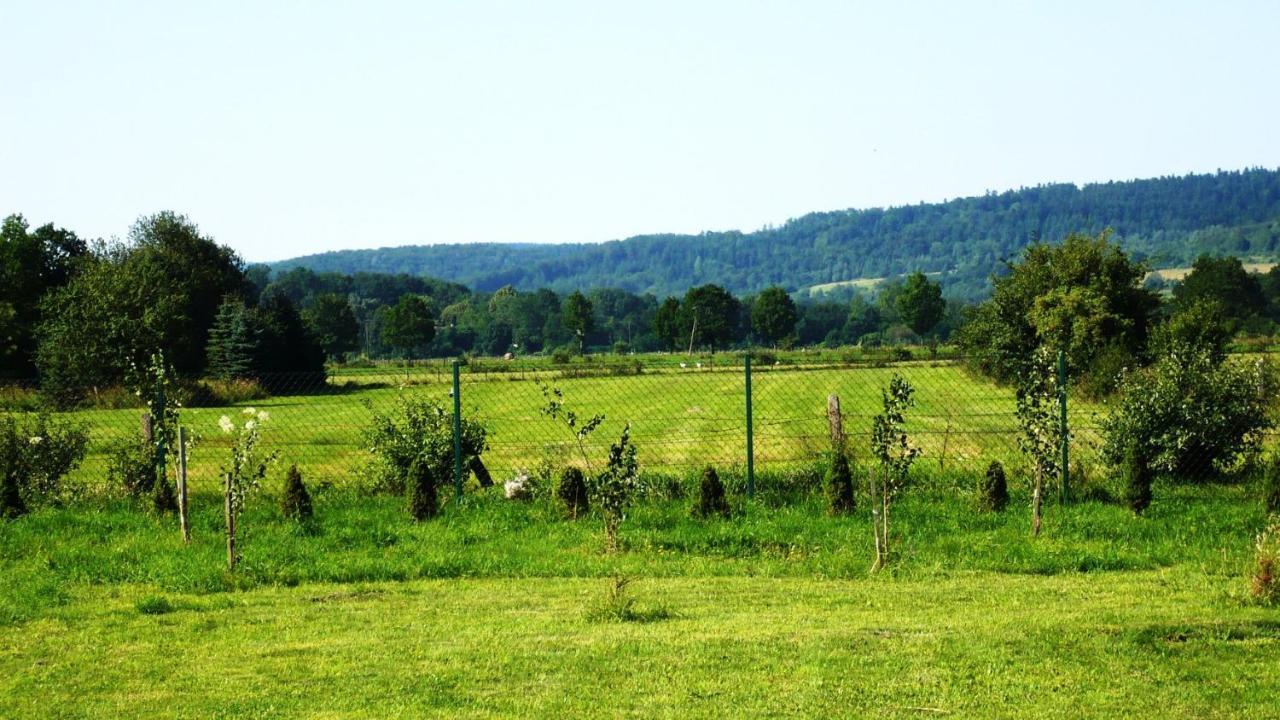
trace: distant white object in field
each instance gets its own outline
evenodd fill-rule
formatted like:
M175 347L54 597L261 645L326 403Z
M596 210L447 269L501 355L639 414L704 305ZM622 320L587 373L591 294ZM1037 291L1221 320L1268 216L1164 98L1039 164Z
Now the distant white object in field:
M529 485L529 476L523 471L514 478L504 483L505 498L512 500L525 500L530 498L531 493L531 489Z
M696 365L696 367L700 369L702 367L702 363L701 362L697 362Z
M683 369L687 367L686 363L682 362L678 365L681 366L679 367Z

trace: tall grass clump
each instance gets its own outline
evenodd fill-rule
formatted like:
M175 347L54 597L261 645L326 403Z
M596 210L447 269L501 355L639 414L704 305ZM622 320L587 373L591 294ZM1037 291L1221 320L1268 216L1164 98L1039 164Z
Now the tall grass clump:
M1255 543L1255 567L1251 581L1251 593L1255 600L1267 604L1272 604L1280 600L1280 517L1272 516L1268 525L1257 537Z

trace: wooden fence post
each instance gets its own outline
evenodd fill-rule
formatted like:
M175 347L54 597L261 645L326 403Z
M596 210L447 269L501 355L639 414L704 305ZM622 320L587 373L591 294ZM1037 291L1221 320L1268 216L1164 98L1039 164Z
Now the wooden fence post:
M234 572L236 563L236 552L235 539L236 531L232 495L232 476L228 472L224 477L224 491L226 522L227 542L227 552L228 570Z

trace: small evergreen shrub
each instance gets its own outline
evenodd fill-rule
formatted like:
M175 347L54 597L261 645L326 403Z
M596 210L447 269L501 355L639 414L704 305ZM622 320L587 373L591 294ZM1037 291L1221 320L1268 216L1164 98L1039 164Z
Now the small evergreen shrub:
M558 497L564 506L570 517L577 518L588 513L590 504L587 485L582 471L575 467L568 467L562 473L557 490Z
M437 486L430 464L426 462L416 461L411 467L406 483L408 487L408 500L410 516L416 521L422 521L435 517L438 511Z
M1009 499L1007 479L1003 465L997 461L991 461L982 480L979 502L981 509L988 512L999 512L1004 510L1008 503Z
M178 508L175 488L166 475L160 472L154 483L151 498L154 511L160 514L176 513Z
M1132 445L1126 449L1120 470L1124 486L1124 498L1127 505L1132 509L1135 514L1140 515L1149 507L1152 499L1152 480L1153 472L1150 465L1136 446Z
M285 518L300 522L305 522L313 517L313 504L309 493L303 481L302 475L295 464L291 466L286 474L282 495L282 513Z
M17 475L11 471L5 471L0 476L0 519L16 518L26 514L28 509L21 496Z
M1262 479L1263 489L1263 501L1265 511L1270 514L1280 514L1280 452L1269 458L1264 466Z
M725 487L714 468L708 466L701 476L699 498L694 508L694 516L705 519L715 516L726 517L730 516L730 509L726 496Z
M852 513L856 506L851 469L847 458L844 453L838 452L834 455L825 477L824 482L829 502L829 510L832 515L840 516Z

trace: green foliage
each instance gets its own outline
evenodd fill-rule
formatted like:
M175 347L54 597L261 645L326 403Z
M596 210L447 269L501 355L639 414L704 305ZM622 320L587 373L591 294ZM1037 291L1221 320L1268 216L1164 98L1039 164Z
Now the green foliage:
M1136 443L1127 448L1120 465L1120 473L1124 489L1124 498L1126 503L1136 515L1141 515L1149 506L1152 500L1153 474L1149 463L1142 453L1142 448Z
M1272 453L1263 464L1261 483L1262 487L1263 507L1268 514L1280 514L1280 453Z
M992 461L983 476L980 484L979 503L980 509L987 512L1002 512L1008 504L1009 496L1006 474L1003 465L997 461Z
M373 413L370 426L366 433L366 441L373 458L365 472L375 490L401 494L405 491L415 463L423 463L434 478L451 478L454 462L453 427L452 412L435 400L403 396L398 397L396 410L390 414ZM481 455L487 448L485 426L465 416L461 420L461 444L464 466L469 463L470 458Z
M1016 394L1016 416L1019 427L1018 445L1029 464L1032 498L1032 533L1038 535L1041 528L1041 513L1046 484L1058 475L1063 428L1060 423L1060 404L1057 374L1049 348L1041 347L1034 351L1032 361L1023 371Z
M1239 258L1227 256L1218 257L1202 254L1195 261L1190 272L1181 282L1174 286L1173 293L1176 307L1182 311L1201 303L1214 303L1226 317L1236 320L1241 320L1265 311L1267 302L1258 279L1246 271Z
M88 433L82 428L41 413L37 415L18 418L8 414L0 415L0 485L0 512L12 515L22 514L28 507L59 501L64 493L62 479L79 465L84 458L88 442Z
M600 510L604 518L606 537L606 550L614 553L618 548L618 529L640 486L639 470L635 446L630 439L630 424L626 424L618 442L611 445L607 462L604 470L590 479L589 489L594 497L594 503Z
M416 521L424 521L435 517L438 512L438 487L437 474L432 470L432 465L425 457L419 457L410 465L408 473L408 508L410 516Z
M320 271L372 270L439 276L485 291L509 284L523 291L544 286L563 293L588 286L652 291L660 297L679 294L700 283L716 282L736 293L758 292L775 283L788 288L806 288L824 283L905 275L913 271L942 272L948 298L978 299L986 294L990 275L1003 269L1001 259L1015 257L1032 241L1059 244L1071 231L1096 235L1111 226L1129 251L1163 259L1172 265L1187 264L1200 253L1274 256L1280 233L1280 173L1272 168L1086 185L1052 184L937 203L889 208L811 213L747 235L737 231L639 236L616 243L565 245L444 245L331 252L276 264L277 269L305 266Z
M564 300L563 309L563 324L577 336L579 347L583 347L587 337L594 329L593 305L580 291L575 291Z
M229 479L229 491L230 511L233 518L238 518L244 510L248 496L259 488L270 466L276 459L278 452L262 455L258 446L261 438L261 425L269 421L269 413L245 407L242 411L243 424L238 424L226 415L220 417L218 425L223 433L231 436L231 450L228 464L220 466L221 477Z
M87 253L86 244L73 233L48 224L31 231L26 220L20 215L10 215L0 225L0 378L30 378L35 374L36 329L42 318L41 298L50 290L63 286L69 281L79 260Z
M1037 348L1046 345L1051 352L1065 351L1072 374L1084 374L1107 347L1120 347L1134 357L1145 348L1152 311L1158 306L1158 297L1141 286L1146 267L1131 260L1105 232L1095 237L1071 234L1061 245L1035 244L1026 249L1020 262L1010 263L1008 275L994 278L992 297L974 310L959 335L961 345L983 372L1006 382L1023 376Z
M943 318L946 308L942 295L941 286L930 281L924 273L918 271L908 276L896 298L896 308L903 322L915 332L922 335L934 329Z
M570 517L575 519L584 515L589 511L590 504L588 490L585 478L581 470L575 467L568 467L562 472L557 489L557 495Z
M339 360L347 353L355 350L358 346L360 328L354 312L346 296L335 293L324 293L314 297L311 304L303 314L303 318L308 330L328 358L332 360Z
M154 509L160 513L176 512L177 502L173 486L168 480L167 471L171 453L176 451L178 419L178 405L175 395L175 389L171 380L172 370L168 365L162 351L152 355L147 365L143 368L133 367L130 372L136 395L143 399L150 422L151 433L149 454L154 464L152 471L155 478L150 485Z
M122 489L130 496L136 498L152 495L156 479L154 445L137 439L127 439L119 442L109 449L106 462L108 485Z
M1212 362L1219 363L1225 360L1227 345L1233 334L1223 306L1218 300L1200 297L1180 302L1175 311L1166 322L1157 327L1152 339L1152 353L1157 357L1177 352L1188 351L1206 354Z
M898 374L894 373L887 388L882 388L882 412L873 418L871 440L873 455L879 464L873 480L871 496L876 555L872 568L873 572L883 568L891 558L890 508L894 499L906 486L911 466L920 453L920 449L912 444L905 429L905 411L914 406L914 387Z
M218 380L229 381L254 377L260 348L259 330L256 323L256 318L240 298L227 298L220 306L210 329L206 349L208 375Z
M144 615L161 615L171 613L176 609L172 603L165 597L152 595L140 599L135 603L135 607L138 612Z
M772 286L762 291L751 305L751 326L756 335L765 342L772 345L786 344L793 336L798 319L797 309L795 303L782 287Z
M540 410L541 414L566 427L574 439L589 474L594 472L585 444L587 438L605 419L604 414L596 414L580 423L578 414L566 405L563 393L559 388L538 382L537 384L543 396L545 404Z
M726 497L725 487L714 468L708 467L702 472L699 488L699 497L694 507L693 516L704 519L714 517L727 518L730 514L730 507Z
M851 514L855 510L856 504L852 473L848 459L844 452L835 452L825 474L824 483L827 492L828 508L831 515L839 516Z
M312 500L296 464L290 466L285 478L281 496L281 506L283 517L302 523L311 520L314 512Z
M1272 424L1267 410L1275 384L1270 366L1263 361L1216 362L1209 350L1180 347L1161 356L1152 367L1129 372L1122 383L1119 400L1103 422L1103 456L1109 463L1120 464L1131 445L1149 462L1152 469L1183 481L1205 480L1229 469L1258 449L1262 432Z
M678 347L684 347L691 339L693 348L708 347L712 350L726 348L741 337L742 329L741 323L742 307L740 301L719 285L707 284L688 289L680 303L677 318L679 337Z
M382 341L411 358L422 353L435 335L436 326L434 316L428 303L418 295L406 294L394 305L380 311Z
M256 323L259 329L259 347L257 367L261 374L260 380L269 391L299 392L323 386L325 379L324 352L308 331L298 310L288 296L281 292L268 287L259 298L256 314Z

